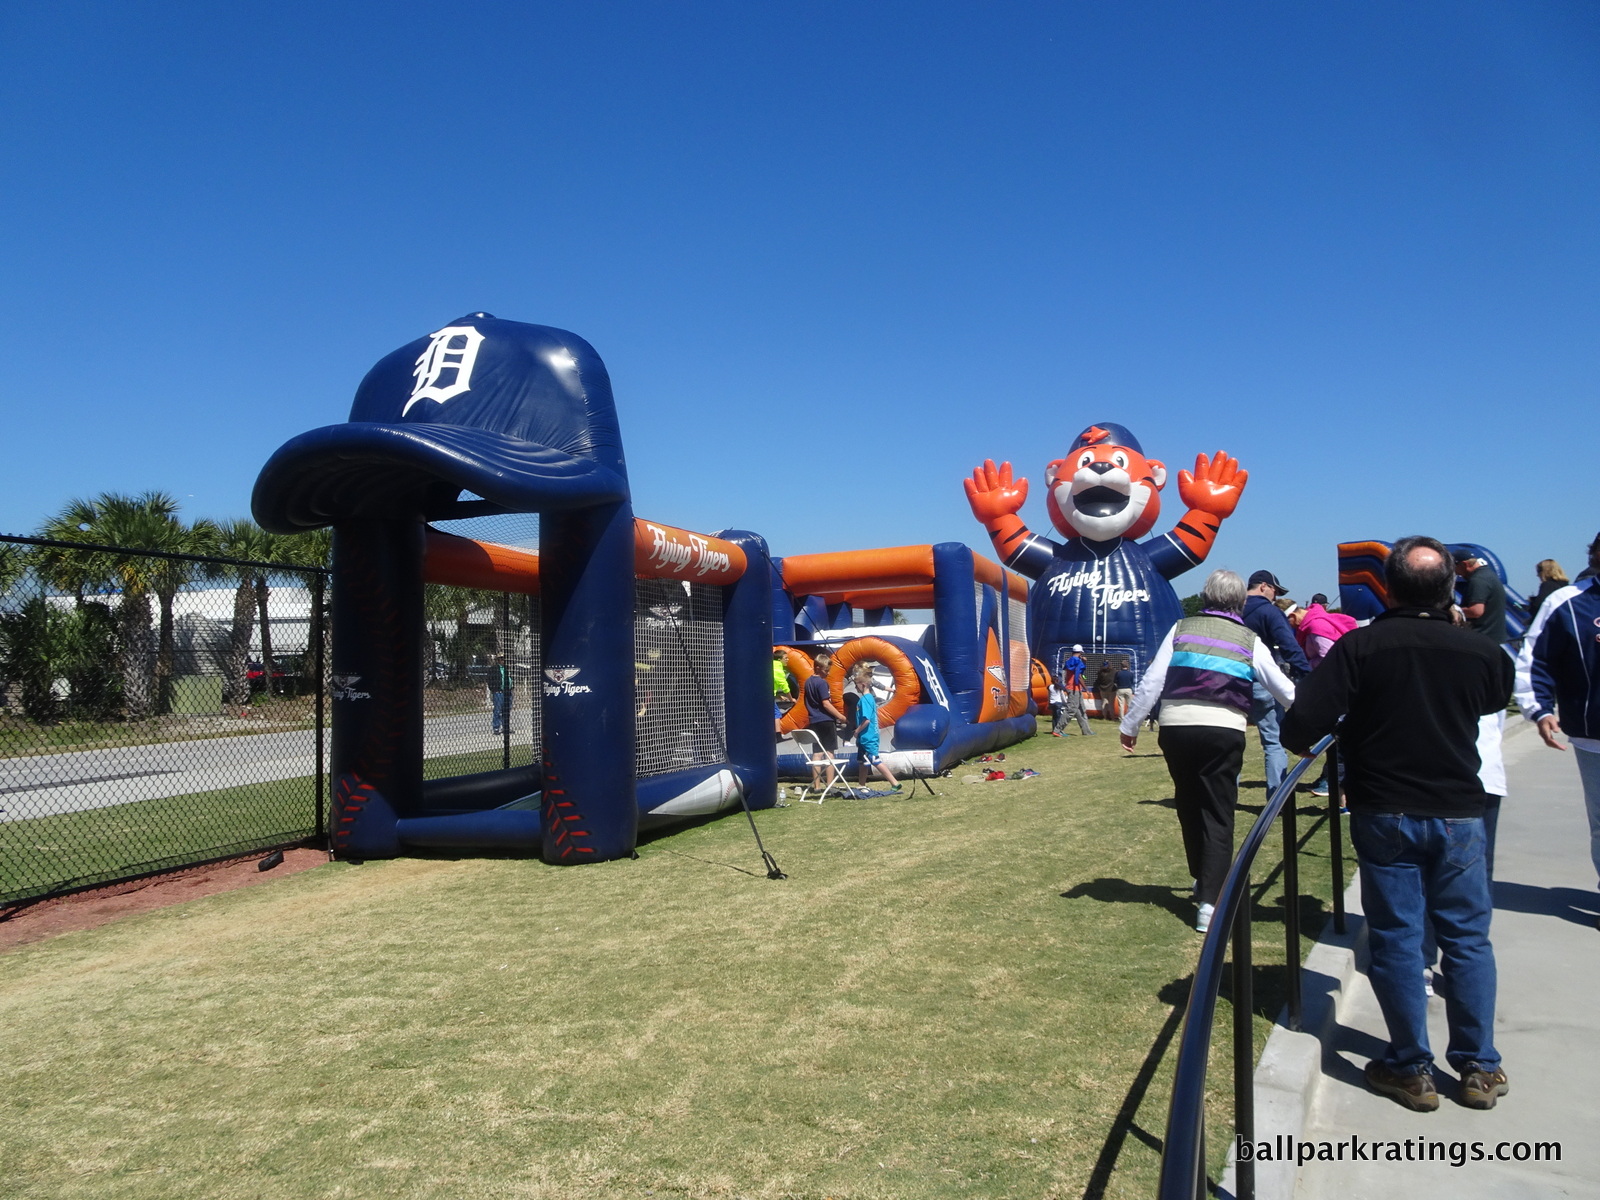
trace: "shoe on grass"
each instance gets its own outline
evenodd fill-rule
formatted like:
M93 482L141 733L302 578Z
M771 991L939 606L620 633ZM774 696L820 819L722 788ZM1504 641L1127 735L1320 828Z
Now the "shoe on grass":
M1320 798L1328 798L1330 790L1328 783L1323 782L1319 782L1313 786L1310 793L1313 797Z
M1473 1062L1461 1074L1461 1103L1470 1108L1485 1110L1495 1107L1498 1097L1508 1093L1509 1086L1506 1074L1499 1068L1491 1070Z
M1375 1059L1368 1062L1364 1072L1365 1081L1373 1091L1392 1098L1412 1111L1429 1112L1439 1109L1439 1099L1431 1070L1410 1074L1400 1074Z
M1214 912L1214 905L1207 903L1203 903L1198 906L1195 928L1197 932L1207 932Z

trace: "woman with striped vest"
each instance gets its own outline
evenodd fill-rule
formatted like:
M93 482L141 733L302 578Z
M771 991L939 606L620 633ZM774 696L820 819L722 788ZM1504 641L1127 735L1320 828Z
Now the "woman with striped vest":
M1210 575L1200 593L1202 613L1181 620L1168 632L1150 664L1121 723L1121 744L1130 751L1136 746L1140 723L1159 699L1161 706L1158 740L1173 781L1176 805L1198 906L1196 930L1206 931L1233 853L1234 812L1254 682L1258 679L1286 709L1294 701L1294 687L1275 663L1269 650L1241 620L1247 590L1239 574L1219 569Z

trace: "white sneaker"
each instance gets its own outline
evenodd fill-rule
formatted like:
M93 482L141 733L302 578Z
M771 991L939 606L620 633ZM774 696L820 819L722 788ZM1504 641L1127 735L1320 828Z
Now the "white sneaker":
M1199 905L1195 929L1199 932L1207 932L1214 912L1214 905L1207 903L1203 903Z

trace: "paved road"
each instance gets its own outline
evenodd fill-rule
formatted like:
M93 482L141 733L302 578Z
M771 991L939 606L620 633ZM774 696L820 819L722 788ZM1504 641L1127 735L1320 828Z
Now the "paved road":
M1500 973L1495 1035L1512 1088L1491 1112L1471 1111L1454 1102L1455 1080L1442 1065L1447 1038L1442 999L1430 1003L1430 1036L1439 1061L1440 1110L1415 1114L1365 1089L1360 1070L1387 1040L1383 1021L1364 975L1358 975L1344 999L1334 1040L1324 1048L1323 1071L1303 1136L1309 1139L1423 1139L1449 1144L1483 1142L1492 1155L1502 1141L1511 1154L1517 1142L1561 1142L1561 1162L1468 1162L1460 1168L1441 1162L1313 1163L1300 1168L1297 1200L1338 1200L1445 1195L1462 1200L1492 1197L1544 1198L1600 1196L1600 1088L1600 931L1595 928L1600 906L1580 785L1571 753L1548 751L1530 728L1507 741L1509 791L1500 819L1496 860L1496 910L1491 934Z
M210 791L256 783L309 776L314 773L314 734L308 730L290 731L99 749L0 760L0 822L99 808L149 799ZM470 712L431 718L425 723L426 755L432 757L491 750L502 744L489 730L489 713ZM526 745L527 713L515 714L513 743Z

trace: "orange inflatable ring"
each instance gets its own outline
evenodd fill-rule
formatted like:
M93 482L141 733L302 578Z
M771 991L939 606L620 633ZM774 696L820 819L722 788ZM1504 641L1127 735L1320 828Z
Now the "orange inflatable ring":
M868 636L845 641L833 654L833 662L828 675L831 697L834 705L844 712L843 684L851 668L860 661L875 661L889 668L894 681L894 695L877 711L880 728L892 725L921 699L920 684L914 665L902 650L880 638Z
M795 677L798 692L794 698L795 702L782 718L779 727L781 732L788 733L806 726L806 709L803 697L804 684L815 672L813 660L803 652L793 647L775 647L774 652L783 652L786 671Z
M1031 687L1033 698L1037 707L1041 713L1048 712L1048 694L1051 681L1049 673L1044 663L1035 658L1031 660Z

